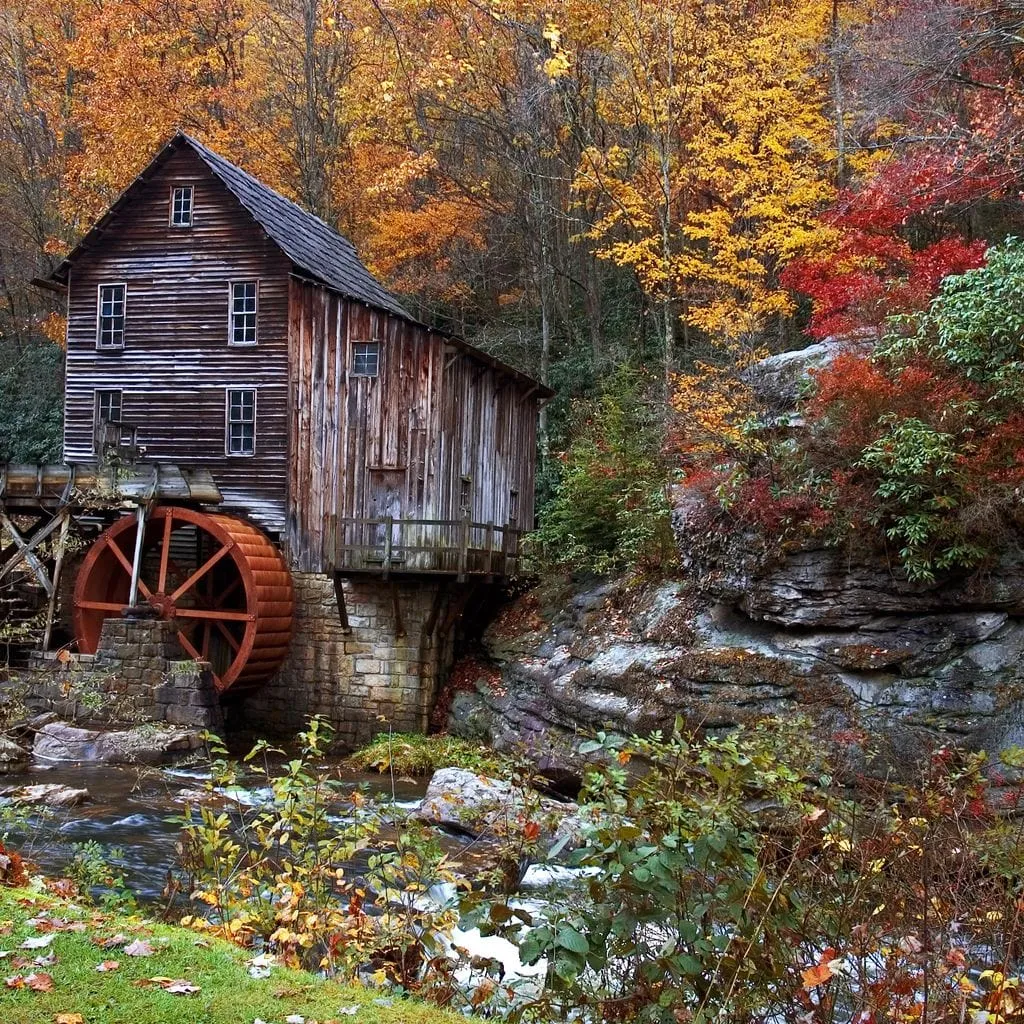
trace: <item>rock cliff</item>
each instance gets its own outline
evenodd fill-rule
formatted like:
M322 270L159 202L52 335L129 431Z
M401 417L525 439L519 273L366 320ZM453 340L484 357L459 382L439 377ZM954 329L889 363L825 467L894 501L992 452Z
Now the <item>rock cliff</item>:
M575 736L606 728L627 733L665 727L679 714L696 727L723 728L766 714L804 714L824 734L839 741L867 733L882 765L907 767L936 745L951 741L994 750L1024 742L1024 551L1008 550L998 566L937 584L910 583L869 545L848 544L842 549L810 546L767 551L754 538L732 537L729 552L702 553L700 496L683 492L677 495L675 525L684 567L679 580L638 588L604 581L549 583L519 598L483 634L483 654L491 669L477 673L473 690L455 695L449 725L458 734L489 739L502 749L524 742L552 766L572 767ZM796 377L829 359L840 347L831 343L765 361L755 382L781 415L796 400Z

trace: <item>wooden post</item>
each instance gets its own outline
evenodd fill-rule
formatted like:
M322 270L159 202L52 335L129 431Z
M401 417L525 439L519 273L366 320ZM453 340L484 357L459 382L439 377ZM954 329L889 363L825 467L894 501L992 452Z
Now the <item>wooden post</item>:
M146 517L146 507L140 504L137 508L136 513L137 525L128 605L131 609L137 606L138 596L138 588L141 566Z
M42 651L48 651L50 647L53 623L55 615L62 569L70 520L70 511L65 508L61 513L61 524L57 544L52 580L52 589L48 599L45 628L42 643Z
M393 517L389 515L384 519L385 529L383 556L383 578L388 579L390 572L392 553L392 539Z
M468 564L468 556L470 533L470 514L466 512L461 524L461 531L459 551L458 580L460 582L464 581L466 576Z
M502 576L507 578L509 574L509 547L510 529L507 524L502 530L501 566Z

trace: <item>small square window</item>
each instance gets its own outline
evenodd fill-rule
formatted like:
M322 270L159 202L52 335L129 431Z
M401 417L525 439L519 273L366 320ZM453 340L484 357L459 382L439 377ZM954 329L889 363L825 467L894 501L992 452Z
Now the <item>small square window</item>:
M193 204L193 186L177 186L172 189L171 206L171 225L178 227L188 227L192 226Z
M226 433L225 442L227 454L247 456L255 455L256 392L252 389L228 389L226 400Z
M352 374L356 376L376 377L379 373L380 349L380 342L354 342L352 349Z
M231 283L230 304L229 343L236 345L250 345L257 343L257 321L258 281L241 281Z
M460 507L463 514L466 515L470 514L472 503L472 480L468 475L462 477L460 483Z
M126 284L100 284L98 291L97 327L97 347L101 349L114 349L123 347L124 341L126 302Z
M509 495L509 514L508 519L511 524L518 524L519 516L519 490L512 489Z

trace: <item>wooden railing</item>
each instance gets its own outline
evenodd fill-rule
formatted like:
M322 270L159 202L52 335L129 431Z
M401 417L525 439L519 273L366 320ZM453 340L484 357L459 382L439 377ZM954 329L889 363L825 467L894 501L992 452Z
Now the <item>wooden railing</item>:
M513 526L474 522L468 517L458 520L419 520L383 517L379 518L344 518L337 521L335 552L335 568L339 571L387 576L396 573L453 575L461 579L469 576L506 577L515 574L519 563L521 530Z

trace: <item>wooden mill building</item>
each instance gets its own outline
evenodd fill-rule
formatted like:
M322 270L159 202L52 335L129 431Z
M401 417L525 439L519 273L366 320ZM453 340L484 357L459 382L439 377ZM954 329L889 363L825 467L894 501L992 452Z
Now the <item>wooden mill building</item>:
M186 655L210 664L219 688L250 720L292 727L310 712L326 712L353 741L364 737L379 716L401 729L423 726L450 631L473 581L497 581L516 571L521 533L533 523L536 413L550 393L543 385L475 348L418 321L367 271L348 239L189 136L178 133L52 274L49 286L67 293L67 333L64 466L39 469L37 495L74 507L77 482L112 466L113 490L131 494L132 514L113 513L75 575L74 629L80 651L96 649L106 620L136 612L165 622ZM10 469L0 503L16 494L18 473Z

